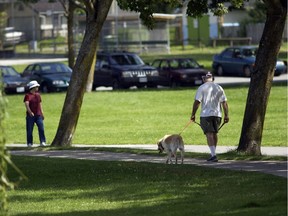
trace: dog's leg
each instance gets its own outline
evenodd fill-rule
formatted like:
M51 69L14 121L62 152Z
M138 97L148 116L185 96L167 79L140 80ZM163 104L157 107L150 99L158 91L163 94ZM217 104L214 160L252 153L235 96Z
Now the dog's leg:
M184 160L184 149L182 148L178 149L180 150L181 156L181 164L183 164Z
M172 153L171 149L169 149L168 156L168 161L171 163L169 164L173 164L172 159Z
M169 160L170 156L169 158L169 153L168 151L166 162L166 164L168 164L170 159Z
M174 156L175 154L175 158L176 164L178 164L177 151L175 151Z
M170 160L171 156L170 155L170 151L168 151L167 155L166 164L168 164Z

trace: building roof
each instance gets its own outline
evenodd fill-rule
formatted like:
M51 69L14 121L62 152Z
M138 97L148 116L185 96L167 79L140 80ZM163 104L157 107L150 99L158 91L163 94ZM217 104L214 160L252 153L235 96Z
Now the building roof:
M52 3L50 3L46 0L40 0L40 1L34 4L32 4L33 9L40 13L51 13L49 12L53 11L53 13L64 13L65 10L64 9L61 3L57 1Z

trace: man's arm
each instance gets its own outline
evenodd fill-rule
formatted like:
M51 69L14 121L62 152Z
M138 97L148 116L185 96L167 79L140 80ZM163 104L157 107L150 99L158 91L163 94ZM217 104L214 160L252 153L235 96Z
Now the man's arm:
M200 104L201 103L197 100L195 100L193 105L192 110L191 118L190 118L194 123L195 121L195 116Z
M227 101L223 101L225 102L222 102L222 106L224 111L224 122L227 123L229 122L229 112L228 105Z

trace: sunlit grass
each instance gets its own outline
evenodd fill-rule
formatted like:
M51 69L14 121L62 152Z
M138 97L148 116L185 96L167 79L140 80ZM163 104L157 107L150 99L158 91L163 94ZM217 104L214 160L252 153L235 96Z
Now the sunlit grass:
M188 88L176 90L139 90L93 92L85 95L77 127L73 141L74 144L153 144L166 134L176 133L180 133L189 120L191 113L191 109L195 93L197 88ZM287 86L273 86L269 100L266 116L263 134L262 146L287 146ZM225 87L230 109L230 122L223 127L219 134L219 145L237 146L239 141L242 125L248 88L247 86L241 87ZM9 101L7 110L9 115L6 124L7 143L26 143L25 124L25 110L23 100L24 95L10 95L6 97ZM65 93L56 93L54 94L43 94L42 96L45 119L44 121L47 140L47 144L51 143L56 133L65 97ZM182 134L184 140L186 144L206 144L206 139L200 127L196 124L191 124ZM35 143L38 143L38 138L37 129L35 126L34 135ZM199 122L199 111L197 114Z

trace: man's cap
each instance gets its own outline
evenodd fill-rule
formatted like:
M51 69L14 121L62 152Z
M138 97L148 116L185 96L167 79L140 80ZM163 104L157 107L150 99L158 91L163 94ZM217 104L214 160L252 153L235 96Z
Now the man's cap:
M213 77L213 76L211 72L206 72L208 73L204 76L202 76L202 79L209 80L207 79L212 79Z
M30 89L37 87L39 87L40 86L38 82L34 80L32 81L30 81L27 85L29 88Z

